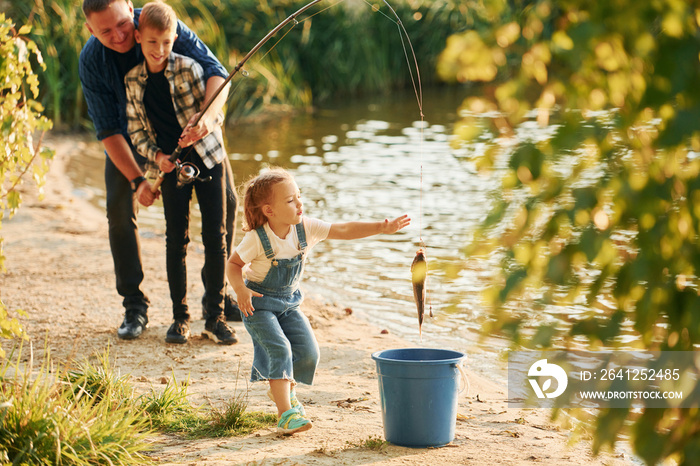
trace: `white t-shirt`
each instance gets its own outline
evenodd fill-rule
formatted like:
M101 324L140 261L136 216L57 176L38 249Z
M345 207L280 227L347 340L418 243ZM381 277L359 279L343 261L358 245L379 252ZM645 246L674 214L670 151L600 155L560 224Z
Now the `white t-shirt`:
M266 257L262 243L256 231L247 231L235 250L246 265L245 272L247 280L255 282L262 282L271 266L271 260ZM290 259L300 254L299 241L295 225L293 225L285 238L279 238L271 229L265 222L264 229L268 237L276 259ZM314 245L327 238L332 224L316 219L303 217L307 246L307 253Z

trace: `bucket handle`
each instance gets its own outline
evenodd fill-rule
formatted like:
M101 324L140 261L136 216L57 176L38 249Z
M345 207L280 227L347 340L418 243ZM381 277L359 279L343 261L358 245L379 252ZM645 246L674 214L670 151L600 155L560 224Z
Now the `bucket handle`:
M459 371L461 375L461 379L460 388L458 394L461 394L465 389L466 387L467 391L467 395L469 394L470 386L469 380L464 369L463 365L464 361L460 361L460 363L456 365L456 366Z

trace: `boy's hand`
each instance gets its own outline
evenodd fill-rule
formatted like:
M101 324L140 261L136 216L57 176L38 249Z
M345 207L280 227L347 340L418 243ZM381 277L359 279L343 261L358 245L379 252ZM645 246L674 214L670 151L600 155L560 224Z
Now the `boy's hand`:
M391 220L385 219L384 223L382 227L382 232L386 234L392 234L396 232L409 225L411 220L408 217L408 215L404 215Z
M244 316L248 317L252 315L254 311L252 304L252 297L262 297L263 295L248 288L244 286L239 288L233 289L236 294L238 305Z
M160 171L165 173L169 173L176 168L175 164L169 160L169 156L163 153L159 153L156 158L156 161L159 167Z
M206 115L195 124L196 119L201 115L197 112L189 121L187 125L184 129L178 143L182 147L188 147L206 136L213 131L216 127L218 119L216 118L207 118Z

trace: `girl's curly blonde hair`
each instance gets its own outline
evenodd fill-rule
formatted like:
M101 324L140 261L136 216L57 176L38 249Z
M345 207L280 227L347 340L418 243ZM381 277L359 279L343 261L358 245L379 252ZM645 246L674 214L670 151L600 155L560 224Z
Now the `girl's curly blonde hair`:
M243 202L245 221L243 227L243 231L252 231L263 225L268 221L262 210L263 206L270 203L274 186L279 183L293 179L292 175L283 169L277 167L273 167L268 170L250 179L245 185L244 189Z

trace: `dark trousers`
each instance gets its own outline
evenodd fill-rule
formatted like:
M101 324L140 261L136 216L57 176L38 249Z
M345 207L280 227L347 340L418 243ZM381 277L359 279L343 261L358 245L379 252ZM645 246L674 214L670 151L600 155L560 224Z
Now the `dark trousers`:
M141 284L144 277L140 253L140 246L136 216L136 203L129 182L107 156L105 166L106 210L108 222L110 247L114 264L117 291L123 298L123 305L126 310L146 314L149 303L148 299L141 289Z
M225 169L226 195L226 257L228 258L232 252L232 246L235 235L236 226L237 204L238 199L237 198L232 170L230 161L227 156L222 163Z
M149 304L148 297L142 292L141 285L144 277L140 253L140 247L136 215L138 202L134 199L129 182L108 157L106 157L105 170L106 210L109 229L109 239L114 265L117 292L123 299L123 305L126 310L146 315ZM226 158L222 164L225 169L226 195L226 256L230 253L235 232L237 203L230 161ZM205 280L203 269L202 275Z
M200 168L200 176L204 178L211 177L210 181L196 181L178 187L176 170L164 176L161 188L166 224L166 265L171 297L173 304L173 319L190 320L187 299L186 253L189 242L190 207L193 193L196 193L202 220L202 237L205 259L203 273L206 299L205 303L207 312L212 319L223 314L224 308L225 266L227 257L226 238L226 184L225 167L221 163L208 170L193 150L190 161Z

